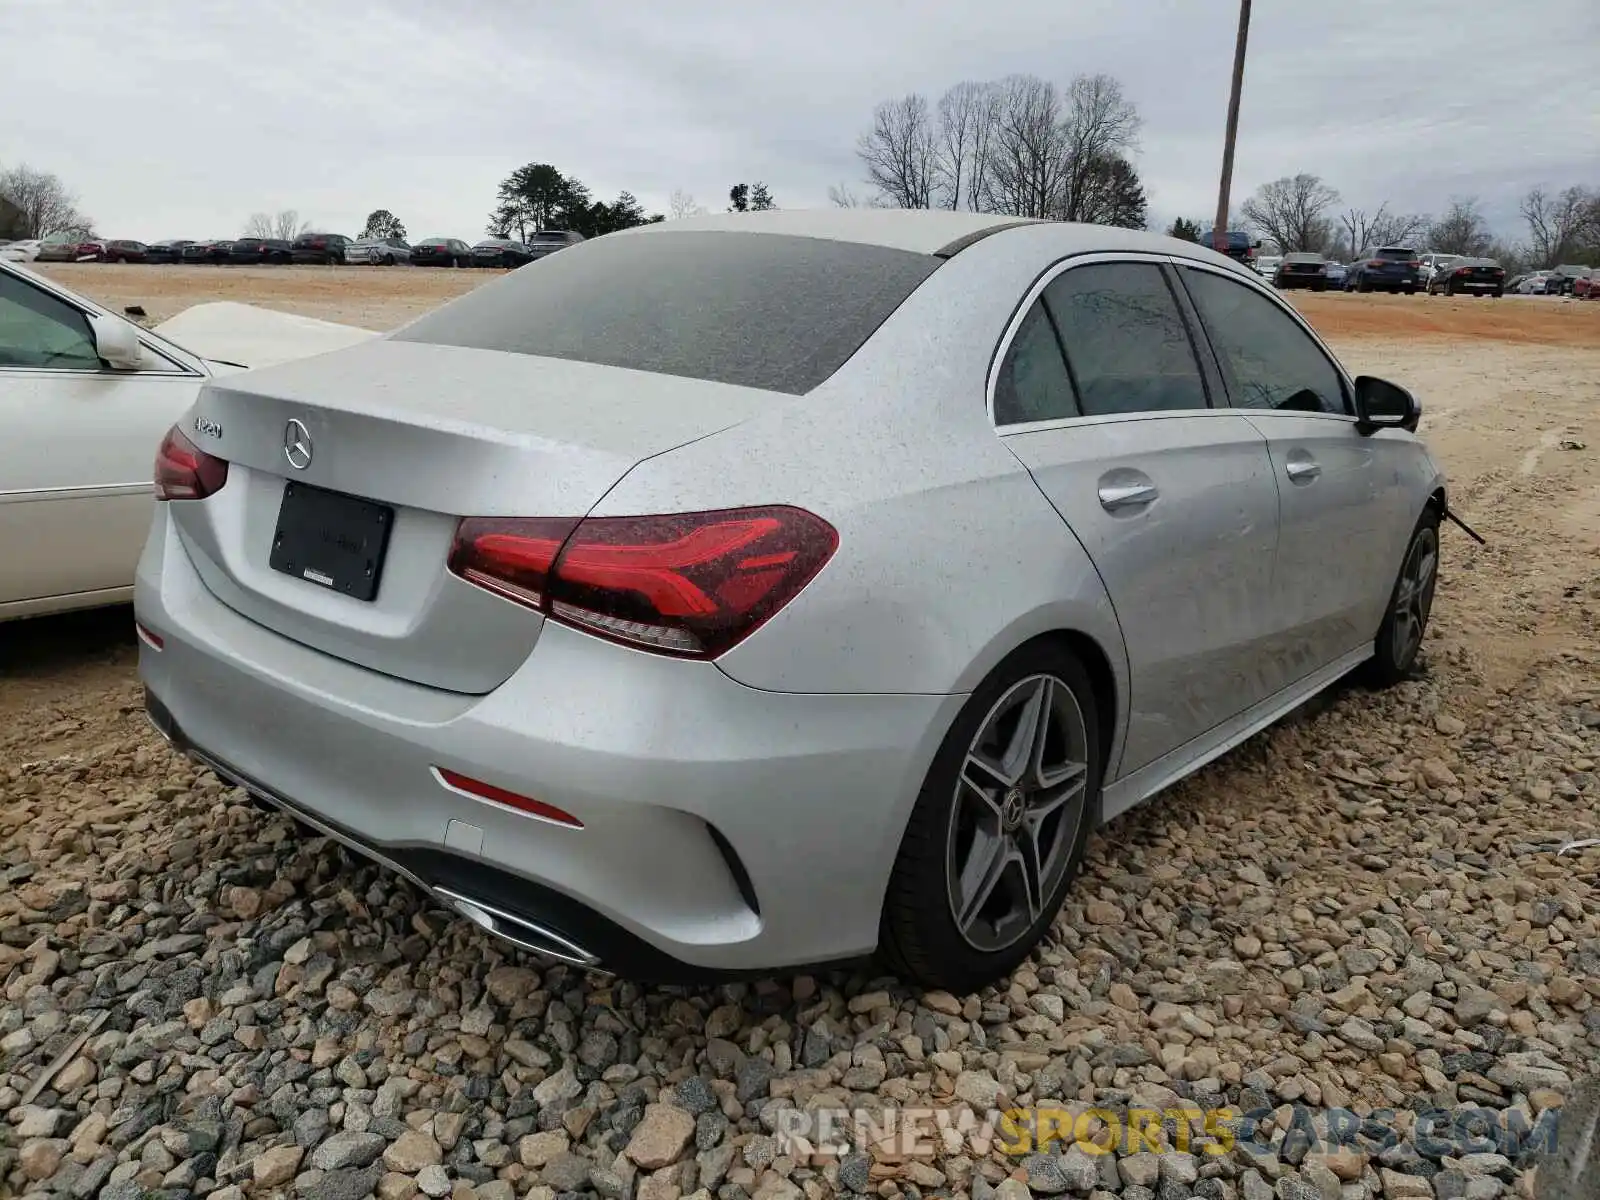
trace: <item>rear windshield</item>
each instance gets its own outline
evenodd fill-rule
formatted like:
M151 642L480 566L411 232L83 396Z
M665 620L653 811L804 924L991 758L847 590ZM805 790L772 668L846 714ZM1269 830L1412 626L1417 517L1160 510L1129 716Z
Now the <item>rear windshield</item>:
M535 234L531 240L536 241L565 241L567 237L566 233L559 231L542 231Z
M1376 253L1376 257L1387 260L1402 261L1409 261L1415 257L1414 251L1406 248L1380 248Z
M807 393L834 373L943 260L902 250L804 237L736 232L655 232L598 238L580 243L464 295L392 335L396 340L462 346L566 359L795 394Z
M1284 261L1295 263L1319 263L1324 261L1323 256L1319 254L1310 252L1295 252L1284 256Z

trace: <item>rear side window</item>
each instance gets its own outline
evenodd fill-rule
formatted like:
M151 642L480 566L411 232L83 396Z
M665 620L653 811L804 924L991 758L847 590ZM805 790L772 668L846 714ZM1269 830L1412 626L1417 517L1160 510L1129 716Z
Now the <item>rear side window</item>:
M1023 320L1007 352L996 382L994 419L998 426L1057 419L1079 415L1070 379L1055 332L1040 300L1035 302Z
M836 371L943 261L930 255L815 238L734 232L654 232L616 235L584 241L474 290L393 333L394 340L460 346L572 360L800 395L817 387Z
M1344 387L1337 369L1312 338L1275 303L1248 286L1213 273L1184 268L1184 278L1223 371L1234 405L1243 408L1345 415L1348 411Z
M1208 402L1198 363L1181 312L1160 268L1151 263L1102 263L1068 269L1046 287L1043 299L1058 329L1082 414L1091 416L1205 408Z

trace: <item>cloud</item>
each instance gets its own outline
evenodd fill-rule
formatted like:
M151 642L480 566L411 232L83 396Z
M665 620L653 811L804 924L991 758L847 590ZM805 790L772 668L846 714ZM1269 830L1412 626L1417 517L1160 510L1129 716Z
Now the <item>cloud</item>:
M236 235L252 211L293 207L319 227L353 234L373 207L396 211L413 235L478 236L500 178L525 161L551 161L607 198L626 187L658 211L678 187L719 208L733 182L765 179L783 206L823 205L830 183L860 184L854 142L880 98L1025 70L1064 82L1080 70L1117 75L1145 118L1138 163L1159 217L1213 210L1237 9L1232 0L959 0L812 0L808 3L616 0L602 9L580 0L464 0L451 7L417 0L223 7L199 0L132 6L121 0L9 0L7 69L0 76L0 164L24 161L63 176L108 236L159 237ZM1591 63L1600 40L1600 9L1590 0L1460 4L1458 0L1352 0L1255 6L1234 178L1236 203L1263 181L1304 170L1321 174L1353 204L1439 211L1457 194L1477 194L1499 231L1516 235L1516 198L1532 184L1596 183L1593 152L1600 85Z

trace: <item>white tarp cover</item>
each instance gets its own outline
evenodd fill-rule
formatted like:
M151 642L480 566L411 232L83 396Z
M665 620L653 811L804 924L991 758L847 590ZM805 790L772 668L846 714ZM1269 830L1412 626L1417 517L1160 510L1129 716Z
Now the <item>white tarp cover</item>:
M379 335L373 331L235 302L214 302L195 305L154 327L155 331L196 355L253 368L285 362L348 347Z

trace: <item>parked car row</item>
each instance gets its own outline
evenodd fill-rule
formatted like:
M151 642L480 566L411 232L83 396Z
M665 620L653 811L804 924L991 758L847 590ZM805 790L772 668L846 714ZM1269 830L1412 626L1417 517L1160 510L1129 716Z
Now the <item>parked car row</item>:
M292 263L338 265L399 265L516 268L583 240L583 235L565 229L536 232L527 241L491 237L472 245L458 238L433 237L409 244L401 237L350 238L339 234L308 232L292 240L251 237L232 239L169 239L151 243L128 240L54 238L6 244L0 251L7 260L54 262L91 261L117 263L275 265Z
M1379 290L1410 295L1422 290L1428 294L1484 294L1498 297L1524 277L1507 284L1503 267L1493 259L1431 252L1419 254L1408 246L1379 247L1370 254L1348 264L1337 263L1314 251L1261 256L1253 266L1279 289L1307 287L1320 292L1334 286L1346 291L1367 292Z
M1600 299L1600 269L1585 267L1573 264L1565 264L1549 269L1518 275L1508 282L1506 290L1525 295L1571 295L1577 298Z

